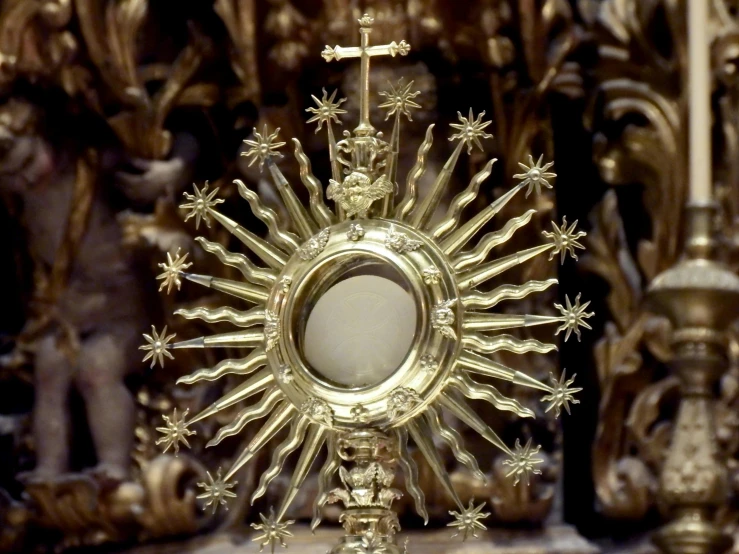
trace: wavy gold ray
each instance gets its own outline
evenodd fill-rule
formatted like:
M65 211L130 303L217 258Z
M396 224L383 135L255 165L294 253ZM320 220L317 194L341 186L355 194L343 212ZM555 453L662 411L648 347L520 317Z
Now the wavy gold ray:
M547 353L557 349L556 345L544 343L534 339L529 339L523 340L507 334L499 335L491 337L477 333L468 333L462 335L462 342L464 347L481 353L490 354L503 350L512 352L518 354L522 354L530 352L543 353Z
M273 245L257 236L226 216L212 209L207 212L211 215L233 235L238 239L267 265L273 269L281 270L287 262L287 257L285 253Z
M452 453L457 460L468 468L475 477L483 482L487 482L487 477L480 469L476 459L465 449L461 435L455 429L444 422L439 413L433 406L430 406L425 413L430 429L448 445Z
M197 371L193 374L181 377L177 380L177 384L185 384L190 385L202 381L211 381L216 380L228 374L247 375L259 368L265 366L267 362L266 352L260 348L252 351L247 357L239 359L227 359L223 360L211 368L205 368Z
M410 225L418 229L424 229L433 216L448 185L465 142L460 140L437 176L428 194L423 200L417 210L414 210L409 219Z
M265 303L269 295L268 290L260 286L233 280L197 274L181 273L187 280L241 299L255 303Z
M408 429L402 428L393 429L392 432L398 444L399 456L397 461L404 473L406 490L414 501L416 511L424 520L424 525L428 524L429 517L425 504L425 496L419 484L419 477L417 465L411 456L408 450Z
M509 448L491 428L484 422L461 396L455 391L446 391L439 396L439 404L450 412L461 421L474 430L484 438L510 456L512 452Z
M544 281L532 280L522 285L502 285L491 291L482 293L478 292L469 292L461 297L462 304L468 309L490 309L502 301L509 300L519 300L534 292L540 292L545 290L551 286L558 283L558 279L549 279Z
M445 254L452 256L457 252L485 225L524 187L520 183L497 199L470 219L447 237L441 241L440 245Z
M329 493L331 486L331 481L341 464L341 459L338 453L335 433L329 433L327 437L327 457L325 462L319 473L318 480L318 489L316 498L313 509L313 518L311 524L311 531L315 531L322 519L322 510L328 499Z
M454 197L443 220L430 231L430 235L437 240L452 231L458 226L463 209L473 201L478 196L480 185L491 175L493 164L498 160L495 157L487 162L483 169L472 178L467 188Z
M254 215L267 226L268 232L273 242L283 249L286 253L293 253L299 248L299 241L297 236L287 231L282 231L275 212L270 208L264 205L257 194L246 186L241 180L236 179L233 181L237 186L240 196L248 202Z
M300 143L297 139L293 139L295 147L294 154L298 162L301 180L309 193L309 203L312 217L321 229L332 225L335 221L334 215L327 206L324 201L323 188L320 182L312 173L311 164L310 160L305 154Z
M303 441L307 429L310 422L307 418L297 418L292 421L288 435L284 441L273 451L271 462L269 468L261 476L259 484L257 488L252 495L250 503L252 504L266 492L269 485L272 481L282 470L287 457L299 447Z
M498 231L486 234L472 250L458 255L453 259L452 264L456 271L461 271L472 265L476 265L484 261L493 248L509 240L518 229L526 225L537 211L532 209L520 216L510 220Z
M238 386L227 393L204 410L192 418L189 423L195 423L213 415L268 388L274 381L273 373L268 369L263 369Z
M458 275L458 286L463 290L469 289L482 283L532 258L553 248L554 244L543 244L492 261L478 266L472 269L466 271Z
M465 318L463 324L464 331L474 330L487 331L502 330L548 324L560 322L563 318L554 316L525 315L498 313L470 312L466 312Z
M396 208L394 212L395 218L401 221L406 220L414 208L418 197L418 182L423 175L426 169L426 156L432 145L433 139L433 131L434 125L430 124L427 130L424 140L419 148L416 162L408 174L405 193L402 201Z
M225 477L226 481L230 481L240 469L285 426L297 412L297 408L292 404L288 402L284 402L275 409L269 418L243 450L237 459L232 465Z
M406 423L409 432L419 449L426 459L437 478L441 483L447 493L454 501L457 506L461 507L461 502L452 484L451 480L444 463L432 439L432 433L426 421L422 418L415 418Z
M235 326L245 328L257 325L263 324L265 317L265 309L260 306L255 307L247 311L242 311L234 309L230 307L224 306L225 307L213 308L199 307L191 309L178 309L173 313L187 319L199 319L209 323L228 322Z
M220 428L212 440L207 443L208 447L214 446L220 443L223 439L240 433L246 426L250 422L267 416L278 404L286 398L279 387L273 386L265 391L261 399L256 403L241 410L231 423Z
M264 340L264 330L260 328L258 329L248 329L232 332L200 337L184 341L177 342L170 345L170 349L201 348L220 348L224 347L245 348L260 346Z
M458 372L450 379L450 386L454 387L462 393L465 397L472 399L483 400L490 403L496 408L503 411L509 411L514 413L520 417L534 417L533 411L523 406L517 400L504 396L494 387L490 385L477 383L464 373Z
M246 280L253 284L268 287L273 286L277 276L274 271L254 265L244 254L230 252L218 243L209 241L203 237L196 237L195 239L206 252L214 254L222 263L238 270Z
M287 510L297 494L320 450L325 442L329 429L321 425L316 424L312 424L306 436L301 453L290 481L287 492L285 493L279 510L277 514L279 520L283 518Z
M309 215L302 203L298 198L287 180L273 161L268 160L267 165L269 169L279 193L301 239L307 240L318 232L318 228Z
M461 355L457 363L457 367L462 368L468 371L491 377L501 379L531 388L542 390L548 392L552 392L550 387L519 371L510 368L494 360L473 352L465 351Z

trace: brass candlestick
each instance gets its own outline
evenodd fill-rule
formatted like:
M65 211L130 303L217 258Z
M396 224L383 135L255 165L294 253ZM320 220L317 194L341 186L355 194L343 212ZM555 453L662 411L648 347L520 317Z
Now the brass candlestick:
M732 539L721 531L711 519L715 508L724 502L727 491L727 470L719 455L715 433L713 387L727 365L725 331L739 312L739 278L713 259L713 221L716 207L712 205L690 205L688 209L688 227L685 257L675 266L656 277L646 293L649 308L669 318L673 325L673 340L675 355L671 367L680 379L682 395L670 447L660 477L659 497L669 511L671 521L654 534L653 540L660 549L669 554L704 554L725 552L732 544Z

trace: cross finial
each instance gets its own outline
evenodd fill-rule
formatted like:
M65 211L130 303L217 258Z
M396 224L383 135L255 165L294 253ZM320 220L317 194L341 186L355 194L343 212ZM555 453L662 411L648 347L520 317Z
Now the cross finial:
M359 19L361 40L359 47L346 47L336 46L332 48L327 45L321 54L327 62L349 58L359 57L361 61L361 69L360 78L361 82L360 95L360 122L354 133L358 136L367 136L374 134L374 129L369 120L369 65L370 57L374 56L389 55L394 57L398 54L405 56L410 50L410 46L404 39L397 43L393 40L390 44L369 46L369 38L374 20L369 14L365 14Z

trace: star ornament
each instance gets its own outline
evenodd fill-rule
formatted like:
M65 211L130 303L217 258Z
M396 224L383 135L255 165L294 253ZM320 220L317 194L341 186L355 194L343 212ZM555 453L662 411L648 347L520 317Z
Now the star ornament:
M490 516L490 512L481 512L487 503L484 502L475 507L474 500L470 500L468 507L460 512L454 511L448 511L456 520L446 525L449 527L456 527L456 532L452 535L452 539L462 534L462 540L465 542L470 534L474 538L478 538L477 531L483 531L488 528L480 521Z
M271 134L269 134L267 125L265 124L260 134L255 127L253 130L254 140L247 139L242 141L251 148L240 155L250 158L249 167L253 165L255 161L259 160L259 169L262 170L265 161L270 158L276 156L280 158L284 156L277 149L287 144L284 142L276 142L280 128L278 128Z
M561 314L560 320L564 323L556 330L555 335L558 335L561 331L566 331L564 342L566 342L574 330L579 342L581 339L581 333L579 328L583 327L589 330L593 328L584 320L593 316L595 312L585 312L586 308L590 305L590 301L580 306L580 300L581 294L577 294L574 306L570 301L568 296L565 297L565 308L560 304L555 304L555 307L560 310Z
M171 416L163 415L166 426L162 427L157 427L156 430L164 435L155 442L156 446L164 444L163 453L166 453L172 446L176 457L179 452L180 442L190 449L190 446L187 437L197 433L189 429L186 420L189 411L187 408L179 417L175 407Z
M230 483L225 481L222 477L222 469L219 468L216 475L215 480L209 471L206 471L208 482L201 482L196 485L205 491L197 496L196 499L206 500L204 507L211 507L214 514L219 505L224 505L228 510L228 498L235 498L237 495L229 489L234 487L237 483L236 481Z
M167 335L167 326L164 327L161 334L157 333L154 326L152 324L152 331L151 335L147 334L143 335L147 343L139 347L140 350L148 351L142 361L145 362L151 358L151 363L150 368L152 368L158 363L162 368L164 365L164 355L170 359L174 359L173 355L168 350L169 346L168 344L177 334Z
M490 125L491 121L482 122L482 118L485 114L485 111L482 111L475 120L471 107L468 118L463 117L459 111L457 116L461 123L455 124L450 124L451 127L459 131L459 132L451 136L449 140L451 141L459 139L467 145L467 152L471 154L473 142L480 150L484 150L479 139L481 138L485 139L492 138L493 135L484 132L484 129Z
M421 106L412 99L420 94L420 91L410 92L415 81L410 81L407 85L403 85L403 79L401 78L396 87L389 83L390 91L382 91L378 94L388 99L377 107L388 110L385 120L389 119L390 116L396 113L405 115L412 122L410 108L420 108Z
M194 183L194 194L182 193L189 202L180 205L180 209L190 210L184 220L185 222L195 216L196 229L198 229L202 218L206 225L210 228L209 211L215 206L225 201L222 199L214 199L219 189L218 187L208 194L208 189L209 185L207 181L201 190Z
M547 180L556 177L556 174L547 170L553 166L553 162L549 162L542 166L543 155L540 156L538 160L534 163L533 156L529 155L529 166L522 163L518 164L526 173L516 174L512 177L522 180L520 186L528 186L525 196L526 199L535 188L537 195L541 194L541 186L551 189L553 185Z
M281 522L276 519L274 513L274 509L270 506L270 513L268 517L260 513L259 516L262 522L261 524L253 523L250 525L257 531L262 533L252 539L255 542L260 542L260 552L262 552L265 546L270 547L272 554L274 554L275 548L278 544L285 549L287 546L285 539L294 536L287 528L295 522L292 520Z
M338 102L334 102L338 90L334 90L330 97L327 97L326 88L322 88L323 94L321 101L314 95L310 95L318 107L311 107L306 109L307 112L314 114L311 118L307 120L307 123L318 122L318 124L315 132L317 133L321 130L324 123L330 123L332 121L341 125L338 115L347 113L345 109L340 109L340 105L347 100L342 97Z
M530 438L524 447L521 447L520 440L517 438L511 457L502 463L511 467L511 469L506 475L506 477L514 477L514 486L517 485L522 478L528 487L530 483L530 474L540 475L542 470L536 469L536 465L543 463L543 459L536 457L541 447L541 446L532 447L532 441Z
M171 291L172 287L175 286L180 290L181 284L181 273L192 265L192 263L186 263L188 252L180 257L180 248L178 248L173 259L170 252L167 253L167 262L157 264L164 271L155 278L163 280L158 291L162 291L166 286L168 295Z
M586 249L578 240L588 234L583 231L575 231L578 221L576 220L569 228L567 225L566 217L563 217L563 222L560 228L552 221L553 232L542 231L543 235L552 241L555 247L548 257L551 261L555 255L559 253L561 258L560 261L562 265L569 253L575 260L579 259L574 249Z
M580 404L579 400L574 398L574 395L584 389L577 387L569 388L575 381L576 373L567 381L564 369L559 380L550 372L550 394L542 397L541 401L551 403L545 410L546 413L553 409L555 410L555 418L559 418L561 411L563 407L569 415L570 413L570 404Z

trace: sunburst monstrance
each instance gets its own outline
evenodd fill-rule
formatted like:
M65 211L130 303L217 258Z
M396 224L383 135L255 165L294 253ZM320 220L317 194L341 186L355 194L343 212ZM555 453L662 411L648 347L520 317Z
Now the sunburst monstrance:
M445 441L458 461L479 477L485 477L444 414L456 417L509 456L510 477L526 481L540 461L531 442L510 448L470 406L468 399L479 399L522 417L534 417L533 411L477 379L493 378L540 390L555 413L575 402L571 379L553 377L547 385L487 357L501 350L522 354L551 352L556 346L504 333L508 329L558 323L555 335L565 330L565 339L587 325L587 303L566 301L558 316L514 315L493 310L503 300L517 300L556 284L556 279L504 285L484 292L477 289L493 278L538 255L574 255L583 234L565 222L545 234L545 244L491 260L490 253L531 220L533 209L469 245L470 241L516 194L551 187L551 165L530 159L516 186L464 222L460 217L492 170L493 158L452 201L440 221L433 218L463 149L481 148L489 122L471 112L453 125L456 147L422 200L418 187L433 140L433 125L429 126L401 198L397 194L397 162L401 117L417 106L411 83L391 87L382 106L395 118L389 142L369 122L369 62L374 55L406 55L411 47L405 42L369 46L372 17L360 18L361 46L325 48L322 55L328 61L360 57L362 79L359 126L337 143L331 127L342 113L334 93L315 100L311 121L327 127L332 173L326 196L336 202L334 211L325 204L322 183L312 174L310 162L297 139L293 149L310 201L306 208L272 159L278 152L277 132L255 132L247 156L269 170L291 219L289 231L244 183L235 180L239 192L269 231L265 240L218 211L217 189L196 188L182 207L196 223L217 221L254 253L262 265L200 237L200 246L243 274L243 281L185 272L189 265L178 253L162 265L162 287L168 291L184 279L222 292L255 307L245 310L230 307L177 310L182 317L232 324L237 330L175 343L165 331L145 336L146 359L161 363L177 349L233 347L251 350L244 358L224 360L177 381L186 385L230 375L243 376L243 382L187 421L175 414L162 429L166 448L186 444L190 425L259 396L214 436L209 446L241 432L251 421L266 419L223 476L210 477L204 495L212 506L225 502L235 475L274 437L287 427L287 437L273 452L272 461L250 500L261 498L291 453L300 450L288 488L279 508L256 525L263 546L275 547L291 535L283 518L322 448L329 452L320 473L313 528L319 523L325 503L343 501L346 538L333 552L352 552L373 540L389 553L400 552L393 537L399 526L390 504L401 493L391 487L396 465L401 467L418 513L427 519L417 468L406 447L411 438L456 506L453 525L464 538L484 529L482 505L463 507L433 440ZM345 287L344 298L380 297L394 285L406 301L381 303L385 316L330 305L321 324L339 332L337 312L347 322L368 317L377 323L364 338L383 337L390 323L404 318L411 330L398 358L388 367L389 354L398 339L392 333L384 347L364 350L373 354L352 359L335 335L318 336L321 351L345 354L331 371L306 355L310 320L334 288ZM397 310L410 304L411 318ZM342 486L331 488L338 470ZM341 465L343 460L355 464L349 471Z

